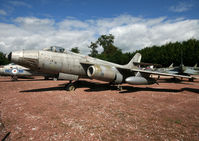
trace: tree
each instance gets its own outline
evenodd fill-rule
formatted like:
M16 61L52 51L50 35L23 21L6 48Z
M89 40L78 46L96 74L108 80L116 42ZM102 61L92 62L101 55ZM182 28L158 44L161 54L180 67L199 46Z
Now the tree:
M144 49L138 50L132 53L130 52L124 53L117 47L113 44L114 42L114 36L111 34L107 35L101 35L95 43L91 42L91 46L87 46L91 49L91 52L90 56L116 63L120 64L124 64L128 63L137 52L141 53L142 55L142 62L158 64L160 64L164 67L168 66L172 63L177 66L181 64L181 53L183 58L183 62L185 66L192 66L196 64L196 63L199 64L199 40L193 39L187 40L187 41L171 43L171 42L160 46L156 46L156 45L149 47L145 47ZM98 54L97 49L98 46L102 46L103 50L101 54Z
M103 50L102 54L109 54L117 49L116 48L113 44L114 42L114 36L111 34L108 35L102 35L98 38L97 42L99 45L103 47L104 51Z
M5 53L4 55L1 51L0 54L0 65L5 65L9 63L8 59L5 57Z
M91 49L90 53L91 52L91 54L89 54L89 56L94 57L96 57L98 54L97 47L98 47L97 43L95 43L91 42L91 45L87 47Z
M91 50L91 54L88 55L94 57L95 57L100 59L116 63L121 64L125 64L123 63L127 62L128 57L127 57L123 54L121 49L117 48L113 43L114 43L114 36L111 34L107 35L102 35L98 38L96 42L91 42L91 44L92 45L88 46ZM101 54L98 54L97 48L98 46L102 46L103 50Z
M75 47L73 48L69 51L76 53L80 53L80 51L78 47Z

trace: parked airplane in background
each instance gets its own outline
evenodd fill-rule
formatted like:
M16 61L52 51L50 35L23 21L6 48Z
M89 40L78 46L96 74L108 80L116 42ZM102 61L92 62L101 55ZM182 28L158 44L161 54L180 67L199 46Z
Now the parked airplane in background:
M54 78L52 79L56 80L58 79L60 75L56 74L48 74L40 72L33 71L28 68L22 67L24 66L17 65L13 63L10 64L2 66L0 66L0 75L3 76L11 76L11 79L14 81L18 79L18 78L22 78L26 77L25 78L33 76L44 76L44 77L46 80L50 78Z
M12 81L13 80L17 80L18 77L22 77L23 75L23 77L27 76L31 76L32 74L33 73L29 72L29 69L19 65L17 65L13 63L7 65L1 66L0 67L0 75L3 76L11 76Z
M158 72L138 69L138 67L134 65L134 62L140 62L141 58L141 54L137 53L127 65L121 65L102 60L83 55L65 51L63 48L58 48L56 51L56 47L50 47L49 49L41 50L26 50L11 52L8 56L9 60L13 62L24 66L37 71L41 71L44 73L63 73L66 79L70 81L66 88L68 90L75 90L75 85L71 81L73 80L77 80L80 78L87 78L100 80L108 82L119 85L123 83L126 83L134 85L152 84L157 83L155 79L151 77L151 74L160 75L179 77L186 78L193 78L189 76L171 74Z
M160 72L167 73L175 74L184 75L188 75L186 76L195 75L199 75L199 70L196 64L194 67L183 66L185 65L181 64L180 66L173 67L173 63L167 68L160 68L155 70Z

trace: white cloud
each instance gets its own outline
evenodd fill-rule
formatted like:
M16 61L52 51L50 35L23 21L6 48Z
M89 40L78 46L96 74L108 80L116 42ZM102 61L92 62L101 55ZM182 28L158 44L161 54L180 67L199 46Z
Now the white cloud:
M16 6L20 6L29 8L33 7L31 5L22 1L9 1L10 5L11 3L12 5L18 7Z
M77 29L85 29L89 27L89 24L78 20L68 19L67 19L63 21L58 24L60 29L72 29L70 30Z
M7 12L4 10L0 9L0 15L5 16L7 15Z
M138 17L134 17L129 15L123 15L118 17L83 21L75 19L66 19L60 22L56 22L51 19L41 19L34 17L20 17L16 18L12 24L0 23L0 51L6 52L25 49L40 49L48 47L54 45L61 46L69 50L73 47L79 47L81 53L86 54L90 52L88 46L92 40L93 43L100 35L105 34L113 34L115 37L115 45L121 49L126 52L131 52L136 50L141 49L147 46L156 45L161 45L170 42L181 41L193 38L199 39L199 20L178 19L174 20L167 19L166 17L163 17L151 19L146 19Z
M174 6L171 6L170 9L171 11L180 13L183 12L190 10L191 7L192 9L193 5L192 4L183 2L179 2L178 5Z

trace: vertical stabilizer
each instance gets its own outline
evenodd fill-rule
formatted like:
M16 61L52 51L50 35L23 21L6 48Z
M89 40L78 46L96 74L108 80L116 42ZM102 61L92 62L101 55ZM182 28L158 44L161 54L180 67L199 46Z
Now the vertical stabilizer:
M134 62L139 63L140 63L141 59L141 57L142 57L140 53L136 53L129 63L126 65L124 66L131 69L132 67L133 69L134 64Z
M169 67L169 68L173 68L173 62Z

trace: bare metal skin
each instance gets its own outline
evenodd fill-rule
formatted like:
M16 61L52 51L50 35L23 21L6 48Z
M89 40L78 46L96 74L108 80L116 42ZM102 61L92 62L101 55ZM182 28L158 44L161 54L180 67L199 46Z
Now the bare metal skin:
M26 50L13 52L8 55L8 58L13 62L24 66L29 68L33 70L41 71L44 73L62 73L64 77L68 80L76 80L79 78L87 78L100 80L112 83L113 84L129 83L130 84L152 84L157 82L149 76L152 74L170 76L185 78L191 78L190 76L186 76L166 73L157 72L153 71L142 70L133 64L135 63L139 63L141 59L141 54L137 53L127 65L121 65L102 60L83 55L70 52L66 52L64 51L60 52L55 50L54 51L46 49L47 50Z

